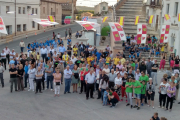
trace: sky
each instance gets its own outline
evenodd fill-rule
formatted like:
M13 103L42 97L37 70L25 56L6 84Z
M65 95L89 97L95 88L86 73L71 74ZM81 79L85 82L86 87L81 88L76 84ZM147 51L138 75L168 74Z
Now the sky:
M77 0L77 6L84 6L93 7L101 2L101 1L104 2L104 1L108 3L108 6L115 5L113 4L117 3L117 0Z

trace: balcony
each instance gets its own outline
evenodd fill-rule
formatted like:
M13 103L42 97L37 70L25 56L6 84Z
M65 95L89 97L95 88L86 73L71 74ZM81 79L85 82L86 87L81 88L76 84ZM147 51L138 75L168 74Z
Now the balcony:
M162 5L162 1L164 0L144 0L143 2L145 6L149 6L151 8L161 8Z

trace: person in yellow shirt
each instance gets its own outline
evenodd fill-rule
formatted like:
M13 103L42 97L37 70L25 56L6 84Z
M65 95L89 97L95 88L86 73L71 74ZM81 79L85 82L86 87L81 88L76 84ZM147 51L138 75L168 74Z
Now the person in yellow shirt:
M113 57L114 64L117 65L120 60L118 56L117 55L114 59Z
M126 59L121 56L120 55L120 59L122 66L126 61Z
M65 50L63 57L62 55L62 58L64 62L64 67L66 67L66 63L68 62L69 56Z
M164 52L165 46L166 45L162 44L161 49L161 56L163 56Z
M108 56L106 58L106 63L108 66L111 61L111 58L109 53Z
M73 51L74 55L77 55L78 49L75 44L73 47Z
M95 59L91 56L90 55L87 59L88 64L91 66L91 62Z

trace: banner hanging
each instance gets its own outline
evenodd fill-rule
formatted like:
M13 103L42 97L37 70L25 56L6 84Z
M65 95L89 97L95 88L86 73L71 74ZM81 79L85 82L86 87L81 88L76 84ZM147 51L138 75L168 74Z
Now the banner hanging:
M160 42L161 43L167 43L168 41L169 32L170 28L170 25L162 25L161 33Z
M7 31L5 25L1 16L0 17L0 33L7 34Z
M147 25L145 24L138 24L137 27L137 44L145 44L146 43L147 31Z

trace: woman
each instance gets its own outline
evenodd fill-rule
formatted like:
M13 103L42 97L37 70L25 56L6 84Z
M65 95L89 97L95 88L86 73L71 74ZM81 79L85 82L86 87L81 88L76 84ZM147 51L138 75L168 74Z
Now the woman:
M154 110L154 96L155 96L155 85L153 84L152 78L149 78L149 82L147 83L147 85L146 85L147 97L148 97L148 106L151 106L151 103L152 103L152 105ZM150 103L150 102L152 102ZM151 101L150 101L151 100Z
M176 88L176 94L175 99L177 100L178 99L179 87L180 80L179 75L178 73L175 74L176 84L175 82Z
M169 106L169 111L173 110L172 109L173 103L174 98L176 94L176 87L174 82L171 82L169 87L167 89L167 100L166 105L166 109L167 111ZM169 105L169 101L170 103L170 108Z
M77 65L74 65L74 67L72 71L72 81L73 89L73 93L76 92L77 94L77 86L79 78L79 71L77 69Z
M122 97L121 101L123 101L123 97L126 96L126 103L127 101L127 95L125 91L126 91L126 87L125 87L128 77L127 73L124 73L124 77L122 77L122 82L123 82L121 87Z
M33 82L35 78L35 72L36 70L32 64L30 65L30 69L28 70L29 78L30 89L27 91L32 91L30 90L34 91L34 83Z
M175 59L175 65L174 66L178 68L179 68L179 64L180 60L178 54Z
M165 56L163 56L160 62L160 68L159 69L161 70L162 67L164 71L164 67L166 63L165 58ZM159 72L160 72L161 71L159 71Z
M61 78L61 74L59 69L57 67L56 69L56 73L53 73L54 81L54 85L55 93L54 97L58 96L59 98L60 94L60 90Z
M73 52L76 57L78 50L78 49L75 44L73 47Z
M127 99L128 97L128 102L126 106L132 105L131 106L131 108L133 108L132 101L132 94L133 90L132 85L132 81L130 77L128 80L127 78L126 86L125 84Z
M82 68L81 73L80 71L80 75L81 87L79 95L80 94L83 92L83 88L85 93L86 92L86 88L85 77L86 72L87 72L85 68Z
M163 78L163 83L162 81L159 87L160 99L159 97L160 102L159 100L160 104L159 108L162 108L160 107L164 108L165 106L167 93L167 89L169 86L168 82L167 84L167 79L165 78ZM163 105L162 107L162 103L163 101Z
M104 78L100 80L99 87L99 91L101 91L101 97L103 103L103 96L104 92L109 85L108 84L108 79L110 79L106 76L107 77L102 77ZM103 70L102 72L104 72Z
M115 79L114 83L115 81L115 86L116 92L120 97L120 89L122 85L122 79L120 75L120 73L118 73L116 78Z
M40 94L41 92L42 94L41 89L41 83L43 75L43 71L42 71L40 66L39 66L37 71L35 72L36 80L36 91L35 93L36 95L39 89Z
M24 88L23 83L23 79L24 71L22 63L21 65L20 63L17 75L18 77L18 88L19 92L21 89L23 92Z
M116 65L114 64L112 68L112 70L113 68L115 72L116 70Z
M174 52L171 57L170 64L171 71L172 71L174 67L174 63L175 57Z
M113 73L117 74L120 73L119 70L118 66L117 68L116 66L116 71Z

